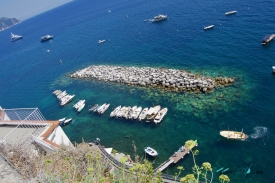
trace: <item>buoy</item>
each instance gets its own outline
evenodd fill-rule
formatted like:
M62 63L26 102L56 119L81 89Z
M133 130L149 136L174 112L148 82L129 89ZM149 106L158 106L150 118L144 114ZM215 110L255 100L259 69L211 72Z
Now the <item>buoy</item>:
M223 173L229 170L229 168L226 168L226 169L221 172Z
M220 172L223 168L223 167L219 169L215 172Z

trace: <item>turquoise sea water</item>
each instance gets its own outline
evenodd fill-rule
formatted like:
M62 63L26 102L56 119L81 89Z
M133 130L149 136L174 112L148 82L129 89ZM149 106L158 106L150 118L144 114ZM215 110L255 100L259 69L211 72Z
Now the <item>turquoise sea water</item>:
M206 161L211 162L214 172L221 167L230 168L228 175L232 182L275 182L274 148L275 132L274 115L275 75L271 75L271 66L275 64L275 40L265 46L260 45L261 40L266 34L275 33L274 1L226 1L222 0L200 1L177 1L170 2L162 0L156 1L135 0L99 1L79 0L67 4L27 20L0 33L0 105L4 108L23 108L38 107L46 119L53 120L68 117L75 119L70 125L62 127L72 142L79 142L99 137L103 145L134 156L133 140L137 148L137 155L144 157L143 148L150 145L161 154L155 159L155 167L170 157L188 139L197 139L199 143L197 160L199 164ZM143 88L86 80L70 79L66 75L93 64L98 64L146 67L161 67L187 70L205 75L214 76L236 77L236 83L230 87L217 89L209 94L196 94L165 92L161 90ZM168 108L168 114L159 126L149 123L109 118L110 110L119 105L149 107L157 104ZM233 130L239 131L243 128L250 138L244 142L228 141L220 137L219 130L228 130L228 126ZM51 93L56 89L60 89L76 95L73 101L64 107L59 106L58 101ZM181 164L185 169L183 175L191 172L193 163L190 155L176 165L168 168L163 172L172 175L177 171L176 167ZM88 113L88 107L97 103L111 103L110 109L101 116ZM71 106L80 99L85 99L87 106L80 114L76 113ZM168 20L156 23L142 21L160 14L168 14ZM244 178L234 173L240 168L249 166L252 162L251 173ZM10 32L24 36L21 41L9 42ZM55 35L54 39L40 44L40 37L47 34ZM204 31L203 26L215 24L214 30ZM223 14L231 10L238 10L237 14L229 16ZM214 182L218 182L219 174L214 173ZM106 43L98 44L98 39L105 39Z

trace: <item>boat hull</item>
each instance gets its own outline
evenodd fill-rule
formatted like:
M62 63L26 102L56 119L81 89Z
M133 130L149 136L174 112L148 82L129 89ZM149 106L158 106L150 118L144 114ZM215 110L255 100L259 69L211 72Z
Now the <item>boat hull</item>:
M220 135L225 138L232 140L239 140L243 141L247 139L248 137L248 135L243 133L244 132L230 131L220 131Z

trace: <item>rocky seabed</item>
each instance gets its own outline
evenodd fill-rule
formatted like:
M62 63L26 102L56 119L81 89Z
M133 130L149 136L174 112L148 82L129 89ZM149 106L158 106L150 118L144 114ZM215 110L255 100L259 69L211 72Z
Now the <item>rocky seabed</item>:
M227 86L234 82L234 78L228 78L218 77L214 78L193 74L189 72L183 70L169 69L158 68L142 67L125 67L119 66L93 65L88 67L69 75L72 78L89 78L96 79L101 81L121 83L132 85L136 85L144 87L149 86L156 87L160 87L174 91L185 91L208 92L219 86Z

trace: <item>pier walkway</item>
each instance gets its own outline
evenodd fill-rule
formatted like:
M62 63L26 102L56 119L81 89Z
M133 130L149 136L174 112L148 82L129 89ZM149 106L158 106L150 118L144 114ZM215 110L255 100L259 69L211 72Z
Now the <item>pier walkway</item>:
M191 140L193 143L191 147L190 148L185 145L180 147L178 151L177 151L167 160L154 170L154 172L156 172L160 171L160 172L167 168L170 164L174 163L174 164L178 162L179 160L183 159L186 154L189 154L190 150L192 150L196 145L197 147L197 141L195 140L196 141Z

